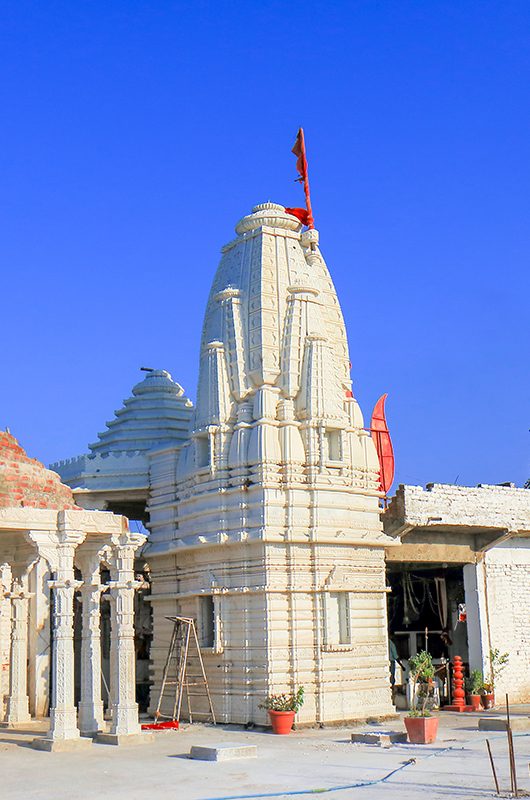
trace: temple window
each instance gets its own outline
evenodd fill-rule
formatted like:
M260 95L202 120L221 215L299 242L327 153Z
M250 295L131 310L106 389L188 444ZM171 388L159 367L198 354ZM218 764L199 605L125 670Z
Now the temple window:
M350 603L350 592L341 591L339 592L330 592L327 596L326 642L328 646L345 645L351 644Z
M212 595L199 596L199 635L201 647L208 648L214 648L216 645L216 617L214 599Z
M341 449L341 430L329 428L325 430L325 446L327 451L326 460L335 461L340 461L342 457Z
M197 468L201 468L206 467L209 465L210 456L209 451L209 441L207 436L201 436L196 438L196 464Z

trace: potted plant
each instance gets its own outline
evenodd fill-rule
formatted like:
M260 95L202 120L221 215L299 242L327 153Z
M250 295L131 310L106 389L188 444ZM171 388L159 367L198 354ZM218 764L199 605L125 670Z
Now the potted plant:
M295 715L304 703L304 688L300 686L296 692L269 695L263 703L259 704L259 708L267 709L273 730L273 733L285 735L290 733L293 725Z
M471 676L465 679L466 690L469 698L469 703L472 707L474 711L479 711L481 707L481 696L484 685L483 673L479 670L476 669L471 672Z
M507 665L509 660L509 655L507 652L501 654L499 648L492 648L489 652L489 672L487 681L483 685L482 700L482 704L485 709L491 709L495 704L495 686L498 678Z
M429 699L433 693L435 671L431 656L427 651L422 651L409 660L410 675L413 680L409 714L404 719L409 741L415 744L429 744L435 741L437 734L439 721L437 717L433 717L427 707Z

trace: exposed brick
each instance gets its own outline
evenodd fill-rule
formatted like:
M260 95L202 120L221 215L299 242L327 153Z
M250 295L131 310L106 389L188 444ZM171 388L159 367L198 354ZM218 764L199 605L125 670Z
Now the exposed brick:
M46 469L42 463L35 459L30 459L15 438L9 433L0 431L0 508L25 506L26 507L57 509L77 509L71 488L62 484L58 475L50 470Z

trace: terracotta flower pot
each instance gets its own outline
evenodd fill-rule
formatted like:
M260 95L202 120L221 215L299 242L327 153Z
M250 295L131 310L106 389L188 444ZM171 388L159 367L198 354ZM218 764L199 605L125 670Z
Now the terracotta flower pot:
M470 694L469 696L470 704L472 707L473 711L480 711L481 709L481 695L477 694Z
M429 744L434 742L436 738L439 724L439 718L430 716L432 717L405 717L404 721L408 737L410 743L417 744Z
M286 735L290 733L293 725L295 715L295 711L276 711L268 709L268 711L274 734Z
M493 692L489 693L485 693L481 695L481 699L482 705L484 709L490 709L494 707L495 701L494 693Z

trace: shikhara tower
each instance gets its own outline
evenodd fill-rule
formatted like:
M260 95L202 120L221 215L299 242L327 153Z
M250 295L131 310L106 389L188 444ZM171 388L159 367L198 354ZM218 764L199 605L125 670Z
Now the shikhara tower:
M189 439L182 447L169 446L151 455L150 539L145 554L152 568L154 703L167 651L171 625L165 617L177 612L198 618L205 661L218 718L226 722L265 722L265 712L257 708L266 694L305 686L306 702L298 717L300 722L331 722L392 713L389 682L384 547L394 542L383 533L379 509L379 465L375 448L351 389L346 329L334 286L318 245L317 230L302 231L300 221L279 205L268 203L257 206L236 226L237 238L225 246L207 304L202 337L197 401Z

